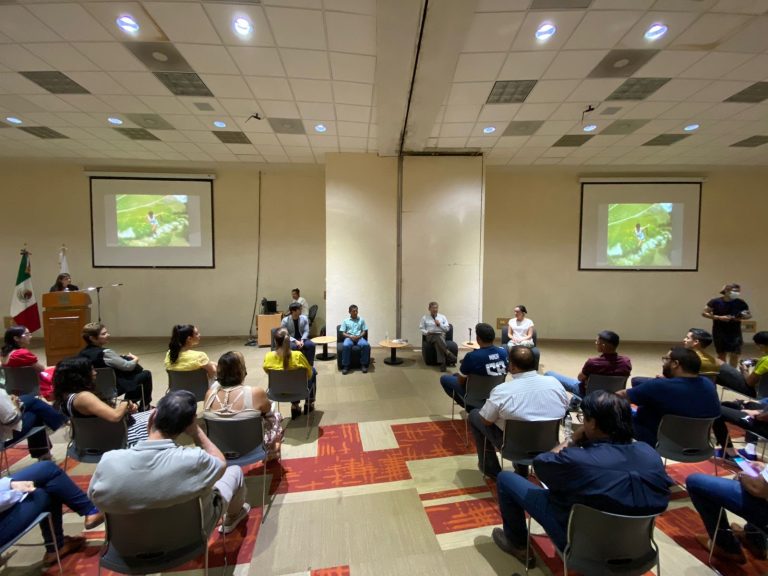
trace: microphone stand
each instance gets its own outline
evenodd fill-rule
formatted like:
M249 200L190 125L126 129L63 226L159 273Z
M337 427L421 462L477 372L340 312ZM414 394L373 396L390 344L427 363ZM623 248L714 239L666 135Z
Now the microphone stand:
M90 287L86 288L86 291L97 291L97 308L98 322L102 323L101 310L100 293L104 286L96 286L94 287ZM111 286L114 287L118 287L123 286L123 283L112 283Z

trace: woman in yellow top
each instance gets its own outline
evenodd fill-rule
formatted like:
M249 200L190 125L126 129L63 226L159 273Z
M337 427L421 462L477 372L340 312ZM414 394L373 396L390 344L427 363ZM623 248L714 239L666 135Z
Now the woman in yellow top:
M192 349L200 344L201 336L197 326L186 324L184 325L174 325L168 351L165 358L165 368L169 371L191 371L204 368L210 381L216 380L216 366L204 352Z
M271 351L267 353L264 359L263 366L264 371L279 370L304 369L307 371L309 398L309 403L304 405L304 414L314 411L314 406L316 390L316 370L311 366L302 352L296 350L292 351L290 345L290 337L286 328L280 328L275 334L275 339L276 351ZM292 420L296 418L302 413L298 402L293 402L291 408L291 414Z

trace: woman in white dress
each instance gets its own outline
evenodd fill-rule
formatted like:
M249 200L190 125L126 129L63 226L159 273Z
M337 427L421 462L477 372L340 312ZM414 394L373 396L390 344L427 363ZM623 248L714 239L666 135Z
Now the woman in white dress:
M526 317L527 311L525 305L517 305L514 310L514 318L511 318L508 323L508 334L509 338L508 345L510 349L515 346L520 346L533 347L534 343L533 339L534 327L533 321Z

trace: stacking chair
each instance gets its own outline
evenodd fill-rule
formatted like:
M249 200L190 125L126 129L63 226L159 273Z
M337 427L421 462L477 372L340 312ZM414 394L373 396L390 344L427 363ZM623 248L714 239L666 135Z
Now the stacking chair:
M213 418L204 412L203 416L206 426L206 432L209 438L222 452L227 460L227 464L242 466L257 462L263 462L262 524L266 517L265 503L266 499L266 462L267 454L264 442L263 419L259 414L248 418L233 418L229 419Z
M293 369L291 370L271 370L267 372L268 376L268 384L267 395L270 400L278 403L278 410L280 402L297 402L303 400L310 402L307 374L305 369ZM309 436L309 415L307 418L307 436Z
M623 390L626 386L627 376L617 376L592 374L588 378L586 384L586 394L599 390L604 390L613 393Z
M95 368L96 376L94 392L96 396L97 396L108 404L113 405L118 395L116 378L114 370L109 367L105 367L101 368Z
M5 389L10 394L14 394L18 396L29 394L36 396L40 395L39 384L39 376L37 371L31 366L23 367L4 367L6 381L5 382Z
M715 418L693 418L669 414L665 414L662 418L658 429L656 450L664 460L665 468L668 458L681 462L691 463L709 460L715 454L711 439L711 428ZM718 474L717 461L715 458L714 463L716 477Z
M530 466L537 455L549 451L559 444L559 427L562 419L537 421L506 420L503 442L501 450L501 466L503 470L504 459L510 460L516 464Z
M603 512L581 504L575 504L570 511L567 533L567 542L565 550L556 549L563 561L563 575L567 576L570 569L592 576L610 576L614 575L633 576L643 575L655 565L657 576L661 576L659 551L653 535L657 515L637 516L627 516ZM531 518L528 518L528 540L526 562L526 574L528 574L528 556L530 552Z
M106 537L100 554L98 574L101 574L102 567L123 574L144 574L164 572L204 554L204 574L208 575L208 539L213 526L207 528L204 523L203 502L202 498L195 498L167 508L150 509L128 514L106 514Z
M716 537L710 539L710 545L708 559L708 563L710 566L717 574L722 576L720 572L712 566L712 557L714 552L714 548L716 543ZM719 529L722 521L722 517L726 509L723 507L721 507L719 512L717 521L716 525ZM751 527L756 529L760 531L764 538L768 538L768 532L762 529L757 525L751 523ZM730 527L725 530L732 531Z
M112 450L126 448L127 444L127 427L124 419L117 422L110 422L97 417L72 417L70 421L72 426L72 437L69 443L65 459L65 470L69 456L80 462L89 463L98 463L104 453Z
M469 374L465 386L465 393L462 399L465 405L480 406L488 399L493 388L505 381L505 375L496 376L476 375ZM465 444L468 445L468 417L465 421ZM452 409L451 420L454 421L455 408L457 405L455 397L452 402Z
M194 394L198 402L204 401L206 393L209 389L207 372L203 368L195 370L187 371L167 371L169 384L168 391L179 390L188 390Z
M768 397L768 373L761 376L757 386L757 398L760 399Z
M42 522L47 520L51 535L55 534L54 527L50 512L42 512L22 531L11 539L11 540L0 546L0 556L2 556L7 550L16 545L18 541ZM53 541L54 550L55 550L59 574L63 574L58 545L54 536ZM33 546L44 545L47 543L44 542L39 544L18 544L18 546Z
M14 439L10 439L4 442L0 441L0 477L6 472L10 475L10 466L7 454L7 450L27 439L38 432L46 430L46 426L38 426L31 429L24 435Z
M318 311L318 305L314 305L310 306L308 312L308 319L310 326L310 328L313 324Z

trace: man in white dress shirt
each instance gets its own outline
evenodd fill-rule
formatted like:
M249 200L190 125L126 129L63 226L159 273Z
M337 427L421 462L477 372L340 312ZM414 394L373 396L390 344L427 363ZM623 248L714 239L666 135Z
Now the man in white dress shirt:
M429 303L428 307L429 313L423 316L420 323L420 330L426 337L426 345L433 345L436 351L438 363L442 372L446 371L446 365L455 365L457 360L455 355L447 348L446 339L446 334L449 329L449 323L446 317L438 312L439 304L433 301Z
M300 314L304 316L308 317L309 313L309 307L306 299L300 295L300 291L298 288L294 288L291 293L292 299L291 303L298 302L301 306L301 310Z

